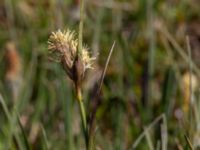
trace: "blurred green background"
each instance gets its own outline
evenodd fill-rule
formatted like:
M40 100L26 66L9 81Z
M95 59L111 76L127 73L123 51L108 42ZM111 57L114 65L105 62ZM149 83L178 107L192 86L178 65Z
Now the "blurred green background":
M95 108L97 109L95 117L96 121L95 140L95 150L122 150L126 149L151 150L174 150L181 150L193 147L196 149L200 148L200 128L199 103L200 93L199 88L200 68L200 0L85 0L83 41L89 48L90 54L97 57L92 70L88 71L83 85L84 101L88 118ZM84 141L82 133L79 113L74 94L73 84L68 78L60 65L50 60L48 56L47 43L48 38L52 31L70 29L76 31L78 36L78 27L80 18L79 11L80 0L0 0L0 7L0 123L0 150L47 149L53 150L84 149ZM103 69L114 40L116 44L104 79L100 95L95 96Z

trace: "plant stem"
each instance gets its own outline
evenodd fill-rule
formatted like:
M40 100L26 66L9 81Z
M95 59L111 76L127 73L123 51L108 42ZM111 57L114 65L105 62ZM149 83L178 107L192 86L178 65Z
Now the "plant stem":
M76 92L78 101L80 112L82 123L83 130L85 138L86 149L88 149L89 145L88 134L87 123L86 118L86 114L84 105L81 92L80 88L77 88L77 94Z
M82 100L77 101L79 102L80 111L83 125L83 128L86 129L87 128L86 117L84 105Z
M76 92L79 105L80 112L81 116L83 129L85 138L86 149L88 150L89 148L89 140L88 131L86 117L85 109L82 97L81 89L80 89L79 85L76 85ZM79 58L82 54L82 50L83 34L83 28L84 12L84 0L80 0L80 16L79 29L78 46L78 52Z
M78 46L78 54L81 55L82 55L82 44L83 30L83 21L84 17L83 19L84 15L84 0L80 0L80 18L79 27L79 31Z

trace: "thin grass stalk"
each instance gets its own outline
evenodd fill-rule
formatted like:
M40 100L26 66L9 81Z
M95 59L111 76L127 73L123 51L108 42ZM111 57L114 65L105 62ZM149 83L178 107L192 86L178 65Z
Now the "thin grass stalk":
M167 124L167 120L166 115L163 115L163 123L161 125L161 132L162 146L162 150L167 150L168 149L167 145L168 147L168 139Z
M156 146L156 150L160 150L160 146L161 144L160 140L158 140Z
M100 105L101 101L98 100L92 112L91 111L91 116L89 122L90 128L88 129L89 131L89 144L91 150L94 144L93 141L94 143L95 124L95 118L98 107ZM113 52L115 45L115 41L114 41L110 50L108 56L106 60L106 62L102 73L101 76L98 88L96 94L95 98L96 96L97 98L100 94L101 89L103 84L103 82L108 66L108 65L110 61L111 56Z
M82 45L83 31L83 23L84 17L83 19L84 15L84 0L80 0L80 15L79 30L78 45L78 54L81 55L82 55Z
M3 98L1 94L0 95L0 102L2 106L4 111L9 123L9 126L10 130L7 138L7 142L5 147L7 147L4 149L10 149L12 145L12 138L14 135L14 139L15 138L20 149L22 149L22 145L20 141L19 137L16 133L14 129L14 125L16 125L15 116L10 113L4 99Z
M84 105L81 91L80 85L75 85L77 86L76 89L77 94L76 92L76 94L78 101L80 112L82 122L83 130L85 138L86 149L88 149L89 145L88 131L87 126L86 114ZM79 28L78 45L78 57L82 56L82 49L83 45L82 47L83 39L83 29L84 13L84 0L80 0L80 17Z
M151 132L145 128L144 127L144 131L147 142L149 149L150 150L154 150L154 148L152 140L149 132Z
M77 98L79 103L81 115L83 123L83 126L85 130L87 125L86 119L86 115L84 106L83 101L81 90L78 88L77 91Z
M48 150L49 148L49 143L47 137L46 132L43 126L41 125L42 134L42 138L44 142L43 141L44 145L44 150Z
M189 94L190 101L190 105L192 106L193 102L193 98L192 94L193 96L192 83L192 65L191 60L192 62L191 54L191 50L189 37L187 35L186 40L187 47L188 57L189 60L188 61L189 67L188 65L189 71L189 76L190 88L189 86L190 92L190 96Z
M158 27L158 29L163 36L167 39L168 39L168 40L173 46L175 51L176 50L177 52L182 58L186 63L191 63L191 66L192 64L192 69L198 76L199 79L200 77L200 70L196 64L191 60L191 62L190 61L187 55L184 51L184 49L180 46L169 32L165 27L165 26L162 25L162 29L161 27Z
M17 111L17 109L15 113L17 114L17 121L19 126L22 133L22 137L24 141L24 143L26 150L31 150L31 147L29 143L28 138L26 134L22 124L21 125L20 117Z
M144 131L142 132L132 145L131 149L133 150L136 149L136 148L144 137L145 137L145 133L146 131L145 130L149 130L153 127L158 123L159 123L160 120L163 120L165 123L163 124L167 124L166 123L165 114L162 114L156 118L150 125L146 127Z
M185 139L190 150L194 150L194 148L189 138L189 136L188 138L185 134Z
M86 114L84 105L82 95L80 88L77 88L76 91L77 98L79 106L80 113L82 122L82 126L85 138L86 149L88 149L89 145L88 132L87 125Z
M7 15L9 24L8 31L12 40L16 41L17 40L16 35L16 31L14 23L14 18L15 20L14 16L13 3L13 1L11 0L6 0L4 1L5 5L6 15Z
M154 72L154 65L155 49L155 31L153 25L154 16L153 11L153 2L155 1L151 0L148 0L147 3L147 13L148 21L147 19L148 23L148 34L149 32L148 38L150 42L149 44L148 59L148 95L147 106L149 105L151 100L152 94L152 79Z

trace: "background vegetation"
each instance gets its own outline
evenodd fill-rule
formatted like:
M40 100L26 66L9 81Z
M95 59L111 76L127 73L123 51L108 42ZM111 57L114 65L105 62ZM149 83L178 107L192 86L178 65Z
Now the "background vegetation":
M96 109L95 149L100 150L113 149L117 150L128 149L150 150L159 149L165 150L194 148L198 149L200 145L200 135L199 100L200 94L199 87L200 69L200 0L195 0L86 0L83 36L84 43L89 47L91 54L97 57L94 69L88 72L83 87L84 101L89 119L92 110ZM84 149L84 142L78 110L74 96L73 85L59 65L49 60L47 50L47 41L51 32L59 29L63 30L69 28L78 32L79 16L79 0L0 0L0 103L0 150L13 149L53 149ZM115 40L116 44L104 80L100 95L95 96L101 75L109 52Z

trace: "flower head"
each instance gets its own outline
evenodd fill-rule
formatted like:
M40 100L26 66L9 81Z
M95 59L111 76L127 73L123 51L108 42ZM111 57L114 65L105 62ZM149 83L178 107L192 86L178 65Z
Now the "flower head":
M89 56L88 49L85 47L82 48L82 52L81 55L78 55L78 41L75 37L75 33L74 32L69 30L62 32L59 30L57 31L52 33L49 38L48 43L48 49L51 54L52 57L55 61L60 62L66 72L71 79L75 81L76 80L81 80L83 77L86 70L86 69L91 68L92 62L95 58Z

